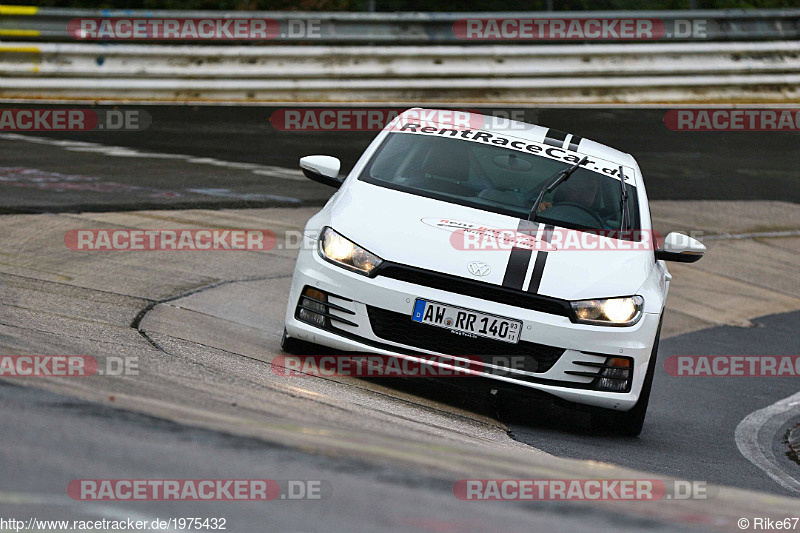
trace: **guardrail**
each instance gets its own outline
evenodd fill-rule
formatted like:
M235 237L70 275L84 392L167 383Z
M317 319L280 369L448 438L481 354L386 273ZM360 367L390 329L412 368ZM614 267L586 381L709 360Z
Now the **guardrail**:
M739 101L744 102L800 102L800 41L745 43L671 43L576 45L557 45L397 47L265 46L200 47L196 46L72 44L0 44L0 99L134 100L268 102L457 102L526 103Z
M700 21L703 27L701 41L742 41L800 39L800 9L764 10L650 11L604 12L530 12L508 13L358 13L336 12L250 12L115 10L90 10L43 8L20 6L0 6L0 38L7 40L63 41L74 38L66 29L71 20L82 18L174 19L203 18L260 18L274 21L279 29L269 40L276 42L299 41L323 43L381 44L472 44L469 40L459 39L453 25L462 20L502 18L528 20L571 19L646 19L658 21L668 29L665 34L655 40L698 40L694 34L683 37L669 30L681 21ZM208 40L202 44L220 44L220 41ZM569 41L580 41L580 36L572 36ZM310 33L308 23L313 23L314 31ZM496 41L508 44L520 41Z

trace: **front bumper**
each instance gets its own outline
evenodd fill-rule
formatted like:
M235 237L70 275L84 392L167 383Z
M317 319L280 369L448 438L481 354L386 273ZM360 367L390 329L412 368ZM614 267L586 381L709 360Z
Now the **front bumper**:
M288 336L341 350L385 354L420 361L412 354L467 355L489 351L486 343L477 338L465 352L464 338L452 334L453 343L447 343L440 335L452 335L445 329L431 331L430 345L423 346L424 336L414 335L413 327L434 328L411 323L411 313L416 299L421 298L523 321L519 345L494 342L502 351L485 364L488 371L479 373L484 377L541 391L571 402L624 411L631 409L638 400L650 358L660 318L658 314L646 313L635 326L620 328L571 323L568 317L487 300L378 275L371 278L343 269L322 259L311 247L300 250L293 278L285 319ZM590 373L610 357L624 357L633 360L632 378L627 393L593 390L598 378ZM330 307L330 327L324 329L299 320L295 314L304 287L312 287L328 293L330 302L344 311ZM534 354L525 365L503 364L502 355L513 357L529 349ZM451 370L456 367L432 363ZM407 317L408 327L402 320Z

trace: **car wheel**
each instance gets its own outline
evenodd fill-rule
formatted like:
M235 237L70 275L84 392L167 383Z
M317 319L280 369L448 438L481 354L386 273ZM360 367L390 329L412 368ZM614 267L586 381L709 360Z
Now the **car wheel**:
M290 354L297 355L310 355L314 353L314 344L309 342L294 338L288 336L288 331L284 328L284 329L281 341L281 346L282 350Z
M597 430L632 437L638 436L642 431L650 396L656 365L657 354L660 336L662 316L655 339L648 368L639 399L633 408L626 412L621 412L605 409L592 413L591 420L592 427Z

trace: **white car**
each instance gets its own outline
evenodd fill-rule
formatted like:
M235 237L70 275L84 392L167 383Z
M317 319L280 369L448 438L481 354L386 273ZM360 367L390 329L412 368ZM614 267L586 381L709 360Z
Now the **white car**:
M375 353L422 361L420 354L436 355L434 366L463 368L464 362L481 360L479 375L511 388L528 387L589 408L593 420L620 434L638 435L642 429L654 372L660 328L671 277L663 260L690 262L700 259L706 247L691 238L671 232L657 249L642 175L634 157L593 141L540 126L510 121L496 127L492 117L416 108L403 112L379 133L344 181L339 178L339 160L329 156L306 156L299 163L308 178L339 188L321 211L309 220L295 269L285 319L282 347L290 353L314 354L314 344L345 351Z

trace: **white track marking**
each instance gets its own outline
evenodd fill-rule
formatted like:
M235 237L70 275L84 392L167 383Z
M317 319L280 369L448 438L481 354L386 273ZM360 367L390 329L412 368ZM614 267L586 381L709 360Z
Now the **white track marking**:
M800 392L750 414L740 422L735 431L735 440L738 448L743 456L762 470L780 485L789 490L800 492L800 481L790 475L780 467L771 447L772 437L778 429L792 417L800 415ZM764 429L770 437L768 445L764 447L759 446L759 433Z
M29 142L54 146L70 151L94 153L115 157L131 157L153 159L168 159L183 160L190 163L208 165L239 170L248 170L254 174L295 181L307 181L301 171L282 167L238 162L225 161L212 158L175 154L168 154L140 151L133 148L105 145L98 143L94 143L79 141L63 140L9 133L0 133L0 139Z
M245 200L254 200L267 199L296 204L302 203L299 199L291 197L257 193L239 193L223 188L192 188L186 190L193 193L206 195Z
M713 240L740 240L747 239L770 238L793 237L800 236L800 230L787 230L783 231L760 232L737 234L731 234L727 233L718 235L711 235L698 239L702 241Z

